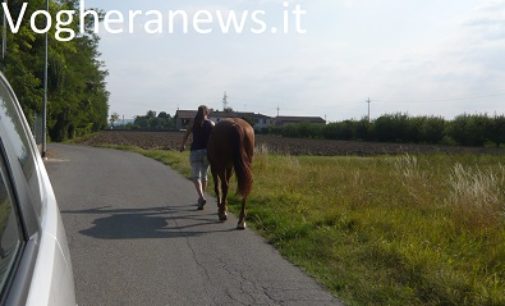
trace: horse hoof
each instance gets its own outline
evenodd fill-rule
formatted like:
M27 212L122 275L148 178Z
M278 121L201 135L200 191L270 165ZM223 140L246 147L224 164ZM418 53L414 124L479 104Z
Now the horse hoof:
M220 212L219 216L219 220L223 222L226 221L227 221L228 217L227 213L226 213L221 214Z
M237 225L237 229L240 230L245 230L247 227L246 222L242 222L244 223L240 223Z

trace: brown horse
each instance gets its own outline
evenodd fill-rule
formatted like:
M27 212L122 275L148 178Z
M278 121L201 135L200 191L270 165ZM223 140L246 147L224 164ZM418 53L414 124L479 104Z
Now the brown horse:
M253 128L244 120L235 118L221 121L214 128L211 134L208 145L208 158L213 176L219 211L219 218L222 222L227 220L227 199L230 180L234 170L238 183L237 193L242 197L242 206L237 229L246 229L245 216L245 210L246 202L252 188L253 181L251 168L255 143L255 136Z

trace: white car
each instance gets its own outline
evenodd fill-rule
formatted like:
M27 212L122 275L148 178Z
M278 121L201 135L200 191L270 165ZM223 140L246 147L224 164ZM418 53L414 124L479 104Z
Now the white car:
M62 306L76 305L74 282L71 261L65 233L56 199L45 168L22 110L12 89L4 76L0 74L0 279L1 305L41 305Z

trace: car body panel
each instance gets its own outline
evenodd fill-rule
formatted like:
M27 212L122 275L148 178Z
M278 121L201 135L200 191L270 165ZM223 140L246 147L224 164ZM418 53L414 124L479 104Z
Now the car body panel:
M43 161L39 153L25 117L14 93L4 76L0 74L0 139L3 149L2 154L6 160L12 183L19 212L18 216L24 232L25 242L20 250L21 255L13 271L15 272L10 285L2 298L9 305L43 305L60 306L76 305L73 274L67 240L58 205Z

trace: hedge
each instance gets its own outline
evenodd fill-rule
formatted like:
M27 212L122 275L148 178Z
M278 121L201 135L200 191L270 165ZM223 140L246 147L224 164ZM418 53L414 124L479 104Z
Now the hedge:
M326 124L293 124L282 127L271 127L267 133L281 135L285 137L308 138L340 140L354 140L403 143L442 144L450 144L468 146L475 146L494 145L498 147L505 144L505 115L491 117L487 115L461 115L451 120L447 120L441 117L429 116L410 116L406 114L399 113L384 115L371 122L365 119L359 120L348 120Z

